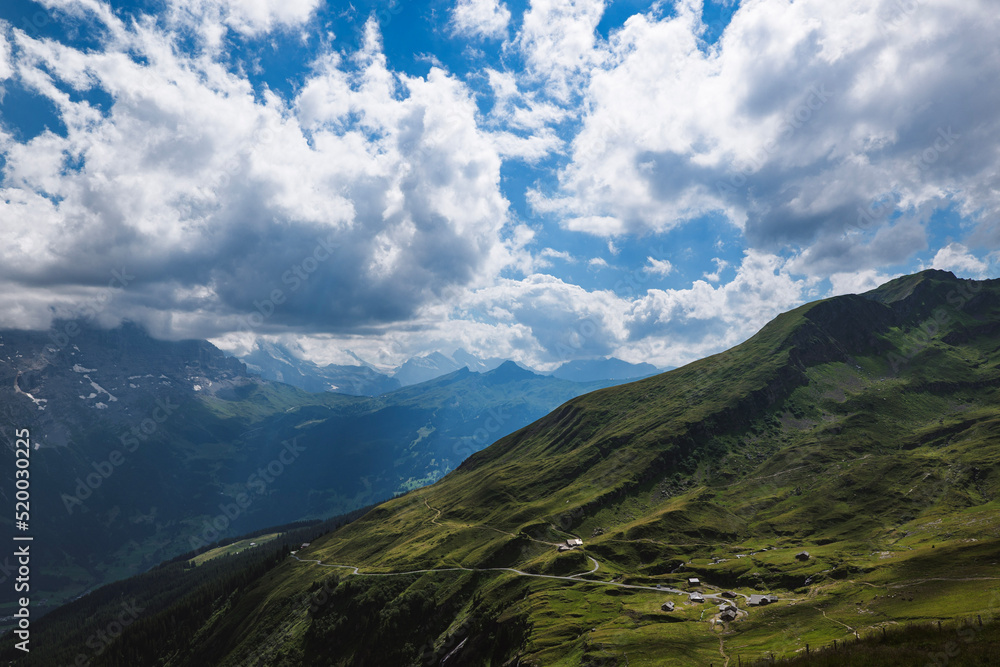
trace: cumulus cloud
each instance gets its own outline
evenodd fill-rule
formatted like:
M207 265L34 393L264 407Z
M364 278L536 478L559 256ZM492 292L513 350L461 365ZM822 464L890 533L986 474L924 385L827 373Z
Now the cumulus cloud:
M716 268L714 272L706 272L703 277L710 282L714 283L718 283L720 279L722 271L729 266L729 262L717 257L711 260L715 264Z
M517 41L527 60L527 76L545 84L547 92L559 101L566 102L578 87L589 69L600 60L602 53L596 48L597 40L595 30L603 14L605 6L604 0L532 0L529 9L524 15Z
M167 12L171 23L184 29L193 29L200 34L206 45L214 49L219 48L228 29L245 36L257 36L278 29L290 29L306 23L321 4L321 0L168 0Z
M832 274L829 278L831 285L831 297L845 294L858 294L872 290L898 276L898 274L884 274L874 269L870 269L862 271L838 273Z
M841 236L857 231L871 234L905 214L957 205L971 219L997 208L1000 158L994 149L1000 130L1000 89L984 84L1000 77L999 17L985 1L927 0L904 12L902 3L762 0L741 5L717 45L707 48L700 42L701 2L677 2L673 16L662 18L652 13L633 16L604 44L593 44L591 56L574 56L569 62L588 62L592 70L579 87L587 114L572 142L571 160L560 174L560 188L534 198L539 210L558 210L567 229L603 235L665 231L712 212L722 212L754 248L835 246ZM858 252L842 246L839 255L827 247L814 250L826 259L813 268L824 273L868 268ZM905 225L894 232L910 255L922 247L919 231ZM891 202L891 208L872 214L879 202Z
M952 271L958 275L981 279L985 278L989 275L990 262L979 259L972 254L967 247L960 243L953 242L937 251L930 264L930 268Z
M448 72L444 52L420 57L420 77L391 65L374 19L365 23L359 47L346 48L329 34L318 39L320 0L168 0L163 15L124 21L99 0L43 0L46 7L85 23L97 37L85 48L38 38L9 27L0 32L0 79L48 100L67 130L23 140L0 127L0 313L17 326L43 327L53 317L88 312L105 323L127 315L168 336L208 336L231 349L245 349L258 334L290 342L308 358L393 365L414 354L459 347L544 368L578 357L613 356L670 367L740 342L775 315L810 298L871 289L923 252L933 266L984 278L995 266L982 256L1000 245L999 105L1000 18L986 0L863 1L757 0L742 3L716 45L705 44L700 0L655 5L598 34L606 0L533 0L521 18L499 0L456 0L443 28L459 38L504 40L496 58L477 51L472 70ZM683 284L670 261L628 253L632 240L722 217L744 256L715 257L701 280ZM315 56L287 93L257 83L225 51L235 39L265 40L277 30L309 46ZM634 278L609 289L588 289L570 282L566 265L575 261L600 277L619 270ZM943 209L959 217L967 237L934 249L934 222ZM506 198L517 188L534 214L531 226L517 223ZM115 272L131 275L127 285L108 287ZM616 266L596 256L604 243Z
M494 0L458 0L452 12L452 20L454 28L457 33L480 37L498 38L505 36L510 17L510 12L504 3Z
M647 264L644 271L659 276L666 276L673 272L673 266L669 261L658 259L651 257L647 257Z
M589 291L551 276L536 273L520 280L506 279L496 285L468 292L463 305L481 314L497 308L507 319L481 315L474 324L468 321L448 323L447 328L490 327L496 338L512 337L502 346L509 350L512 358L537 368L548 369L570 359L613 356L634 361L646 361L662 367L677 366L740 342L779 313L800 304L815 281L792 278L780 257L748 250L730 283L717 286L698 280L688 289L651 289L638 293L623 281L614 289ZM607 264L596 258L589 263L599 266Z
M0 279L40 285L55 292L106 283L109 270L125 267L137 277L119 296L120 310L166 334L207 336L242 327L349 330L410 319L423 305L458 287L484 284L515 258L507 227L507 202L499 190L500 159L490 137L476 126L476 107L465 84L434 67L426 77L407 77L387 70L376 25L369 21L363 48L348 61L332 51L321 56L296 98L286 101L266 90L258 98L246 79L210 59L187 56L174 46L175 35L148 25L125 26L109 15L109 33L118 36L101 51L83 51L16 32L19 79L53 102L67 127L66 137L47 132L23 143L6 134L0 137L5 164L0 207ZM114 105L104 114L62 91L67 85L78 90L100 89L112 97Z

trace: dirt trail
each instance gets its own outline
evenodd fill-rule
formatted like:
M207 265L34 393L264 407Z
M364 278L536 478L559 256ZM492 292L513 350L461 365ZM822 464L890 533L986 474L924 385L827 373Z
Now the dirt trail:
M729 662L731 658L725 653L724 648L724 643L723 638L719 635L719 651L724 660L723 667L728 667Z
M431 524L441 527L445 527L444 525L438 522L438 518L440 518L442 511L431 507L424 497L423 501L426 507L430 510L436 512L436 516L431 519Z
M829 617L824 610L820 609L817 607L812 607L821 612L826 619L841 625L846 628L852 633L856 632L855 628L852 627L836 619Z
M372 572L362 573L357 566L338 564L328 564L316 559L304 559L299 557L296 550L289 555L302 563L314 563L322 567L342 568L352 570L351 575L360 576L401 576L426 573L463 571L468 572L506 572L528 577L564 581L639 590L646 590L661 593L670 593L680 595L688 595L685 591L665 587L661 588L656 587L577 578L597 570L595 569L588 572L565 576L528 573L514 568L497 567L493 568L469 568L460 566L445 568L430 568L398 572L376 573ZM705 595L706 599L727 600L718 596ZM597 563L596 559L590 558L593 562Z

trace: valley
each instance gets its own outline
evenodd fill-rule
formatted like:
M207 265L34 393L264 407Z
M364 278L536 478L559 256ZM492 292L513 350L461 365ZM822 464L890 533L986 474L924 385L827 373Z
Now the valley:
M879 665L925 664L946 653L949 665L979 664L997 651L995 623L1000 617L1000 346L1000 281L972 283L934 270L895 280L873 292L818 301L781 315L740 346L664 374L582 395L471 456L437 482L380 504L339 528L275 552L268 568L224 588L190 579L208 608L162 600L142 626L128 631L92 664L146 664L139 657L157 655L163 665L381 665L746 665L798 659L795 664L830 664L837 651L878 655ZM107 623L110 599L156 600L140 582L76 601L39 623L41 629L83 625L74 637ZM190 628L195 640L183 643L151 629L176 626ZM181 571L178 586L205 566Z
M243 364L204 341L158 342L132 324L108 332L73 321L57 327L56 334L10 331L0 333L0 405L3 433L11 436L15 427L30 427L34 437L35 503L40 549L36 562L37 608L41 613L109 581L137 574L187 551L203 548L223 539L270 526L339 515L431 483L457 466L466 456L539 417L566 400L615 381L580 383L537 375L508 362L482 374L463 369L376 397L310 392L249 374ZM0 616L7 616L10 602L5 600Z

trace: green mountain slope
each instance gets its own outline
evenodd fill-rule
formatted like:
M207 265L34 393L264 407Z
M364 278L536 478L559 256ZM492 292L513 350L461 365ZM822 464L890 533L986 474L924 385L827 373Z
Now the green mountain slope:
M780 316L741 346L659 376L582 396L476 454L434 485L384 503L353 523L314 541L238 591L197 632L202 639L160 653L159 665L196 665L211 636L212 664L241 666L252 655L266 665L460 664L465 665L708 665L787 657L894 626L939 619L1000 618L1000 281L963 282L946 272L930 271L898 279L870 293L815 302ZM101 664L128 664L117 657L136 647L127 630ZM719 619L722 590L736 592L737 619ZM752 607L750 595L776 594L777 602ZM556 546L576 536L584 545L562 552ZM706 602L689 601L690 590L703 592ZM660 610L666 600L676 603L675 611Z
M34 448L31 455L33 536L45 546L34 560L35 610L54 607L100 584L142 572L160 562L209 542L272 525L345 513L432 482L457 466L466 456L539 417L566 400L607 383L576 383L533 374L510 364L482 374L466 370L375 398L308 392L248 375L243 365L204 341L159 342L131 324L107 332L81 323L62 323L51 333L7 331L0 334L0 430L8 444L2 493L14 493L14 429L29 428ZM7 580L13 564L10 556L0 556L0 584ZM7 539L14 530L12 512L0 520ZM0 616L7 616L13 602L6 596L0 603Z

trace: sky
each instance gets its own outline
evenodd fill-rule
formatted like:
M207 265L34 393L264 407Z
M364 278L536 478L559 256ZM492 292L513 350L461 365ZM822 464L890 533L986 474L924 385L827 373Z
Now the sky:
M636 0L135 0L4 0L0 14L0 326L43 330L62 318L89 317L106 327L131 319L161 338L205 338L238 355L264 337L319 363L397 365L410 356L459 348L548 370L567 360L612 356L668 369L740 343L779 313L811 300L871 289L893 277L933 267L975 280L1000 276L1000 14L991 0L684 0L649 3Z

